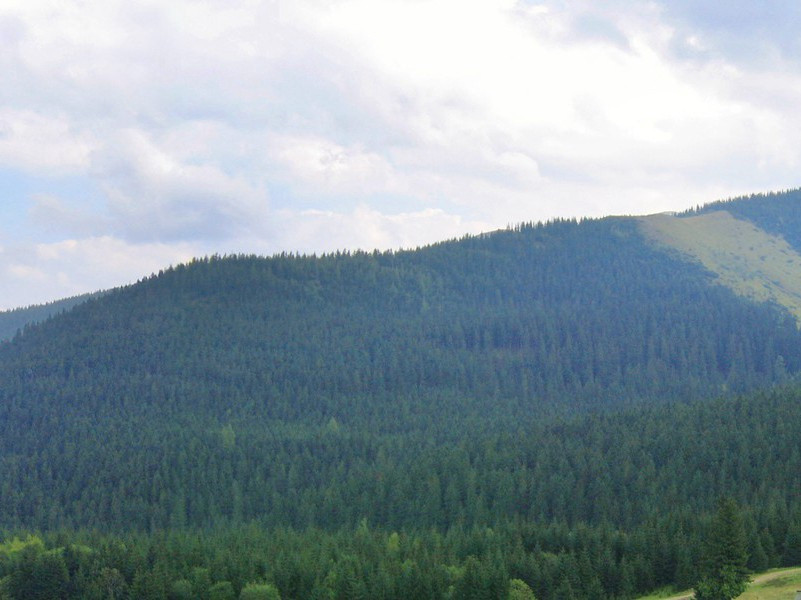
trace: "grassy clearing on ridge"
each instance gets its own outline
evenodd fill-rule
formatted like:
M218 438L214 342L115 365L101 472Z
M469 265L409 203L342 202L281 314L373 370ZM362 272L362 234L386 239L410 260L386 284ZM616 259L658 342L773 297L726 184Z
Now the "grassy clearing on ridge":
M691 217L677 217L667 214L659 214L638 218L645 235L659 243L671 247L692 258L717 275L718 281L740 295L759 301L772 301L786 307L801 324L801 257L783 238L769 234L750 223L736 219L727 211L718 211Z

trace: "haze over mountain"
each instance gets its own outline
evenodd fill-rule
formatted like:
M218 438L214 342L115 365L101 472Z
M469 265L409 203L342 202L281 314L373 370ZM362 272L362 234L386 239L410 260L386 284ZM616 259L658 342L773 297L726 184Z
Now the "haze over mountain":
M383 548L391 534L444 536L436 560L466 568L441 585L461 589L470 554L502 581L521 577L543 598L571 597L557 590L569 585L576 597L620 598L667 583L692 584L706 517L720 494L738 498L745 510L754 568L791 561L801 546L797 442L801 432L795 376L801 369L801 333L797 323L801 294L801 192L740 198L682 214L529 224L400 252L202 258L83 302L0 343L0 528L84 531L88 528L123 536L165 530L207 532L250 524L281 529L303 547L310 527L348 546L347 532L370 525ZM311 580L278 585L287 597L307 597L344 563L337 559L331 565L297 567ZM393 564L397 557L377 550L375 559ZM497 527L500 542L477 532ZM574 582L570 570L580 565L584 575ZM274 566L261 575L278 583Z

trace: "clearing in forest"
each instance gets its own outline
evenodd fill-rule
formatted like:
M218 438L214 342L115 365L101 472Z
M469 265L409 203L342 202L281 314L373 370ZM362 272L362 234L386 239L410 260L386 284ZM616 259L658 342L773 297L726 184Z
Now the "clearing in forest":
M771 301L786 307L801 324L801 256L782 238L768 233L749 222L736 219L729 213L723 210L691 217L678 217L667 214L657 214L638 218L642 229L647 236L661 244L675 249L687 256L698 261L707 269L717 275L717 281L740 295L758 301Z

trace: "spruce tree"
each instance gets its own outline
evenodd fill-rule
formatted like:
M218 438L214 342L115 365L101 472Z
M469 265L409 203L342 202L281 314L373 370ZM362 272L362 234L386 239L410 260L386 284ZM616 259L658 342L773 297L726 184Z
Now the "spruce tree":
M730 600L739 596L745 591L749 580L747 565L748 556L745 532L739 509L733 500L724 497L718 504L717 511L712 522L706 544L700 579L695 587L695 600Z

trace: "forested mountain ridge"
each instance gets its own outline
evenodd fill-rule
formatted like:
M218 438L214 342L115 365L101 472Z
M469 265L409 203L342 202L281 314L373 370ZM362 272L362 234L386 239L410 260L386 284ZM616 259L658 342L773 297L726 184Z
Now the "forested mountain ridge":
M260 554L282 562L219 567L213 579L234 581L236 591L253 579L272 580L286 597L358 597L351 585L364 584L363 597L467 598L470 576L490 581L483 597L502 597L509 577L522 578L543 598L622 598L672 581L691 585L707 512L720 494L737 498L746 512L754 568L801 558L801 511L798 485L799 393L792 383L801 368L801 334L791 313L775 303L749 301L721 284L704 264L652 240L637 218L615 218L535 224L401 252L341 253L323 256L214 257L171 268L138 283L89 300L0 344L0 530L99 530L126 537L130 551L107 550L126 586L150 573L164 581L188 578L187 564L214 570L199 553L216 556L224 528L236 528ZM195 557L172 561L138 534L173 530L184 553L194 544ZM408 560L417 570L408 581L428 582L427 594L373 593L389 575L400 579ZM709 400L785 382L791 387L736 399ZM308 545L346 547L345 554L309 557ZM81 532L74 538L99 547L114 542ZM180 536L205 531L203 543ZM402 533L401 550L391 540L392 531ZM765 197L761 215L770 213L772 199ZM0 582L7 568L0 546ZM255 533L247 523L277 534Z
M10 310L0 311L0 342L11 339L16 333L27 325L43 321L51 317L67 310L102 292L98 292L94 294L84 294L38 305L29 306Z
M499 402L524 415L562 405L571 407L645 399L667 399L749 388L770 383L801 366L798 331L787 315L771 306L745 302L721 286L712 286L705 270L650 245L630 219L613 219L532 225L407 252L341 254L322 257L237 257L197 260L82 305L1 347L2 375L25 386L18 393L29 396L33 393L22 373L34 373L36 387L110 386L102 398L136 395L142 407L154 401L155 391L139 389L148 381L163 389L169 400L182 406L193 385L192 401L219 410L218 397L228 397L225 411L262 410L275 419L358 419L374 405L395 406L392 397L401 394L411 403L431 394L445 402L455 397L464 412L470 400ZM84 402L99 395L81 393Z

